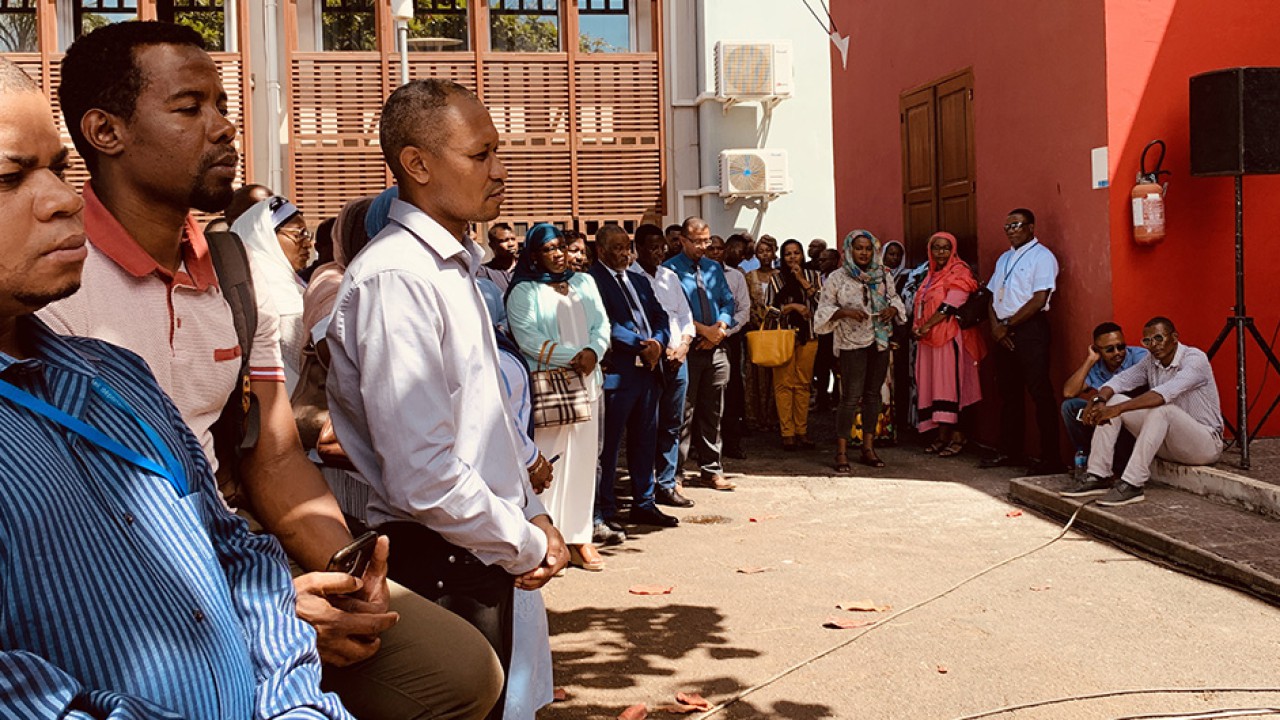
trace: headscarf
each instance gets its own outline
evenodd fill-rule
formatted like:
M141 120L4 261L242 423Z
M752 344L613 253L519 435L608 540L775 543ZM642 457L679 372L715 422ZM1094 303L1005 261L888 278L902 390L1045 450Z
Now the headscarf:
M297 208L285 198L277 196L260 201L252 206L233 223L232 230L241 240L249 251L256 292L266 292L280 315L301 315L303 309L302 300L303 286L284 252L276 235L277 228L299 213Z
M885 265L885 270L895 282L904 273L909 272L910 269L907 264L906 257L906 249L902 242L892 240L885 242L878 255L878 259L881 265L884 266L884 258L889 248L896 245L901 251L901 258L897 268L889 268Z
M864 288L864 299L869 309L875 339L877 347L882 350L888 347L893 328L892 320L887 321L880 319L880 313L886 308L890 306L889 289L892 285L892 279L880 264L881 250L879 240L867 230L857 229L845 236L842 246L843 270ZM865 237L871 241L873 248L871 261L866 269L859 268L853 258L853 247L858 237Z
M343 207L333 225L332 238L334 260L315 269L303 296L303 325L314 341L318 324L327 319L332 311L345 269L348 264L369 240L365 230L366 214L374 197L364 197L349 202Z
M365 217L365 225L367 236L371 239L377 236L386 226L389 222L389 212L393 201L399 197L398 186L392 186L376 196L372 202Z
M956 251L957 240L951 233L937 232L929 237L928 247L938 238L944 239L951 245L952 254L942 269L936 269L931 259L927 276L916 297L914 311L914 325L919 326L933 316L944 302L948 293L954 290L972 293L978 289L979 285L967 263L961 259ZM937 324L918 341L933 347L941 347L954 340L957 335L963 333L963 341L971 356L976 360L985 355L985 349L977 328L970 328L962 331L957 320L953 317Z
M507 297L517 285L523 282L559 283L568 281L575 273L567 267L563 273L552 273L544 270L539 261L539 255L542 247L554 240L564 240L564 235L560 229L548 223L539 223L530 228L526 235L525 242L513 268L512 278L506 293Z

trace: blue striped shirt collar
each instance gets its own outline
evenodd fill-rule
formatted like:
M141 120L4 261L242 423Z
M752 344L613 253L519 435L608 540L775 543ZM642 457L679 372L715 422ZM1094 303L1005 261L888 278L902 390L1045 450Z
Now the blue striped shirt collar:
M96 368L64 338L53 331L41 320L33 314L17 318L18 332L26 337L33 349L32 358L22 360L0 351L0 375L16 364L34 368L41 364L49 365L58 369L92 378L98 375Z

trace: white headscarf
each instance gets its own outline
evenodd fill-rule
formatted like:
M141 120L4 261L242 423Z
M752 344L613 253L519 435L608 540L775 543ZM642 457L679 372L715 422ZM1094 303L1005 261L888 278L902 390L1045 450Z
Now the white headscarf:
M288 217L277 222L276 210L287 209L281 204L289 202L277 196L256 203L235 221L231 228L232 232L239 236L249 253L256 293L267 293L280 316L301 315L303 308L302 298L304 288L280 245L275 228ZM297 213L295 208L289 217Z

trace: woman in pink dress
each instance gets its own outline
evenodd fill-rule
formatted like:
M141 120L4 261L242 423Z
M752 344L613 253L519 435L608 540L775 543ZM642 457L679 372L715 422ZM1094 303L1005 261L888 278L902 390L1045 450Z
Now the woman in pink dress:
M917 429L922 433L938 428L938 436L928 450L949 458L960 453L968 442L960 425L961 411L981 400L978 363L985 354L985 345L978 328L961 329L955 313L979 286L969 266L954 253L956 240L950 233L940 232L931 236L929 242L930 264L928 274L916 296L914 307L913 335L918 339L916 378L919 391L917 406L919 414Z

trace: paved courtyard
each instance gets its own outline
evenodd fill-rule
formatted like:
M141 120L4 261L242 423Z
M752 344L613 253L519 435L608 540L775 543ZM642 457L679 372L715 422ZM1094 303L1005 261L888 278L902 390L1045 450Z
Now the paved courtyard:
M1136 695L1052 705L994 717L1039 718L1118 718L1141 714L1280 706L1280 610L1249 596L1188 576L1075 533L895 619L895 614L938 595L975 573L1055 538L1062 526L1010 504L1005 497L1012 472L979 471L973 454L942 461L910 448L883 450L888 469L855 468L859 476L829 477L829 453L781 453L757 441L750 460L729 464L740 488L732 494L690 487L698 506L682 512L679 529L637 533L623 546L606 550L608 568L595 574L573 569L546 589L557 683L570 697L543 710L542 718L614 718L631 704L646 703L652 717L676 717L655 710L681 692L698 692L714 706L798 664L803 666L714 715L719 718L960 718L1012 705L1104 692L1156 688L1277 688L1277 692ZM642 585L671 586L669 595L634 595L628 589ZM848 630L823 627L829 618L878 624ZM866 603L884 608L878 612L842 611L836 605ZM852 638L853 642L809 663L802 663Z

